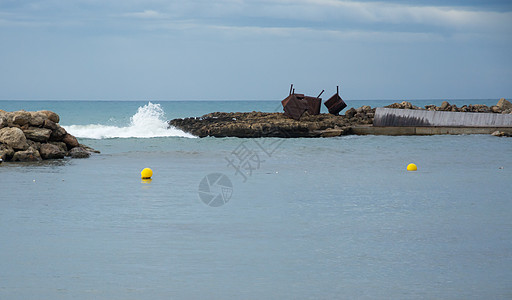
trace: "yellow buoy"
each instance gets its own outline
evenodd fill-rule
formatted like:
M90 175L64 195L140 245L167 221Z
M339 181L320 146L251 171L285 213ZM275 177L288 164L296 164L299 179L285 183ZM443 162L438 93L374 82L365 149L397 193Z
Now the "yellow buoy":
M149 168L144 168L141 172L141 178L144 179L150 179L152 177L153 173L153 171Z
M414 163L411 163L407 166L407 170L410 171L417 171L417 167Z

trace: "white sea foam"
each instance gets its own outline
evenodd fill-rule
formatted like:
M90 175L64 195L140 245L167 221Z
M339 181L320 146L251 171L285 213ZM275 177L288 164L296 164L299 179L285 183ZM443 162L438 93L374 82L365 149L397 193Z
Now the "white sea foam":
M172 127L168 128L168 124L164 117L165 113L159 104L154 104L150 102L148 104L138 108L138 112L130 118L130 124L125 127L112 126L99 124L79 125L62 126L71 134L80 138L102 139L109 138L142 138L165 137L183 137L194 138L194 136Z

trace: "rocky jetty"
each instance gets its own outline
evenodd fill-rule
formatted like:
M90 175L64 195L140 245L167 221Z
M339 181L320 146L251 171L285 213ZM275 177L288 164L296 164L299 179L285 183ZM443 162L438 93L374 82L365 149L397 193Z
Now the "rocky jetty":
M61 159L67 156L74 158L84 158L89 157L92 152L99 152L95 150L79 143L78 140L59 125L60 117L54 112L45 110L41 111L23 111L7 112L0 109L0 159L4 161L13 161L17 162L30 161L37 161L49 159Z
M330 137L355 133L353 128L357 126L372 126L376 109L369 106L363 106L358 108L349 108L344 115L321 114L317 115L311 115L306 112L297 120L289 117L282 113L274 113L252 112L245 113L237 112L232 113L216 112L197 117L170 120L168 125L200 137L235 137L246 138L269 137ZM496 106L477 105L466 105L458 107L445 101L440 106L428 105L423 108L415 106L406 101L385 106L389 108L410 109L441 111L495 113L505 114L512 113L512 103L504 99L500 99Z
M309 115L307 112L298 120L288 117L283 113L274 113L252 112L245 113L237 112L232 113L218 112L208 114L195 118L176 119L169 121L169 125L184 131L200 137L212 136L213 137L238 137L245 138L268 137L323 137L338 136L348 134L351 127L357 124L372 124L375 110L368 106L364 106L360 108L348 110L346 114L341 116L337 116L330 114Z
M479 104L471 105L464 105L460 107L453 105L446 101L441 104L441 106L431 105L427 105L423 108L416 106L412 105L410 102L404 101L400 103L394 103L384 107L388 108L407 109L413 109L435 111L467 112L489 113L512 114L512 103L503 98L501 98L496 105L490 106Z

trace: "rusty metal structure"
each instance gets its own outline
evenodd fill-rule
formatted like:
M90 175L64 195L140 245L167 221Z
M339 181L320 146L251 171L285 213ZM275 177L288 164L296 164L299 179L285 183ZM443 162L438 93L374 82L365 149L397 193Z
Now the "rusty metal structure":
M309 115L316 115L320 114L321 104L322 99L320 97L324 91L322 91L317 97L307 96L303 94L296 94L292 84L290 88L289 96L280 102L282 103L285 115L286 115L298 121L307 110Z
M330 114L338 115L347 105L342 99L339 95L339 86L337 86L337 93L324 102L324 104L327 108Z

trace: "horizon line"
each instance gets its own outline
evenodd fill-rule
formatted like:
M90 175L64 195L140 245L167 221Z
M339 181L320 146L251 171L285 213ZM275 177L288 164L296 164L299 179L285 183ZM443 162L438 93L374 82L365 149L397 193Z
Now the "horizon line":
M269 100L253 99L189 99L185 100L173 99L0 99L0 101L6 102L9 101L43 101L66 102L82 102L86 101L95 102L147 102L210 102L257 102L255 101L264 102L269 102L282 101L282 99L271 99ZM502 97L498 98L494 97L492 98L408 98L371 99L354 99L342 98L346 101L430 101L439 101L443 100L448 101L471 100L492 100L496 99L499 100L503 98L506 99L510 99L512 98Z

